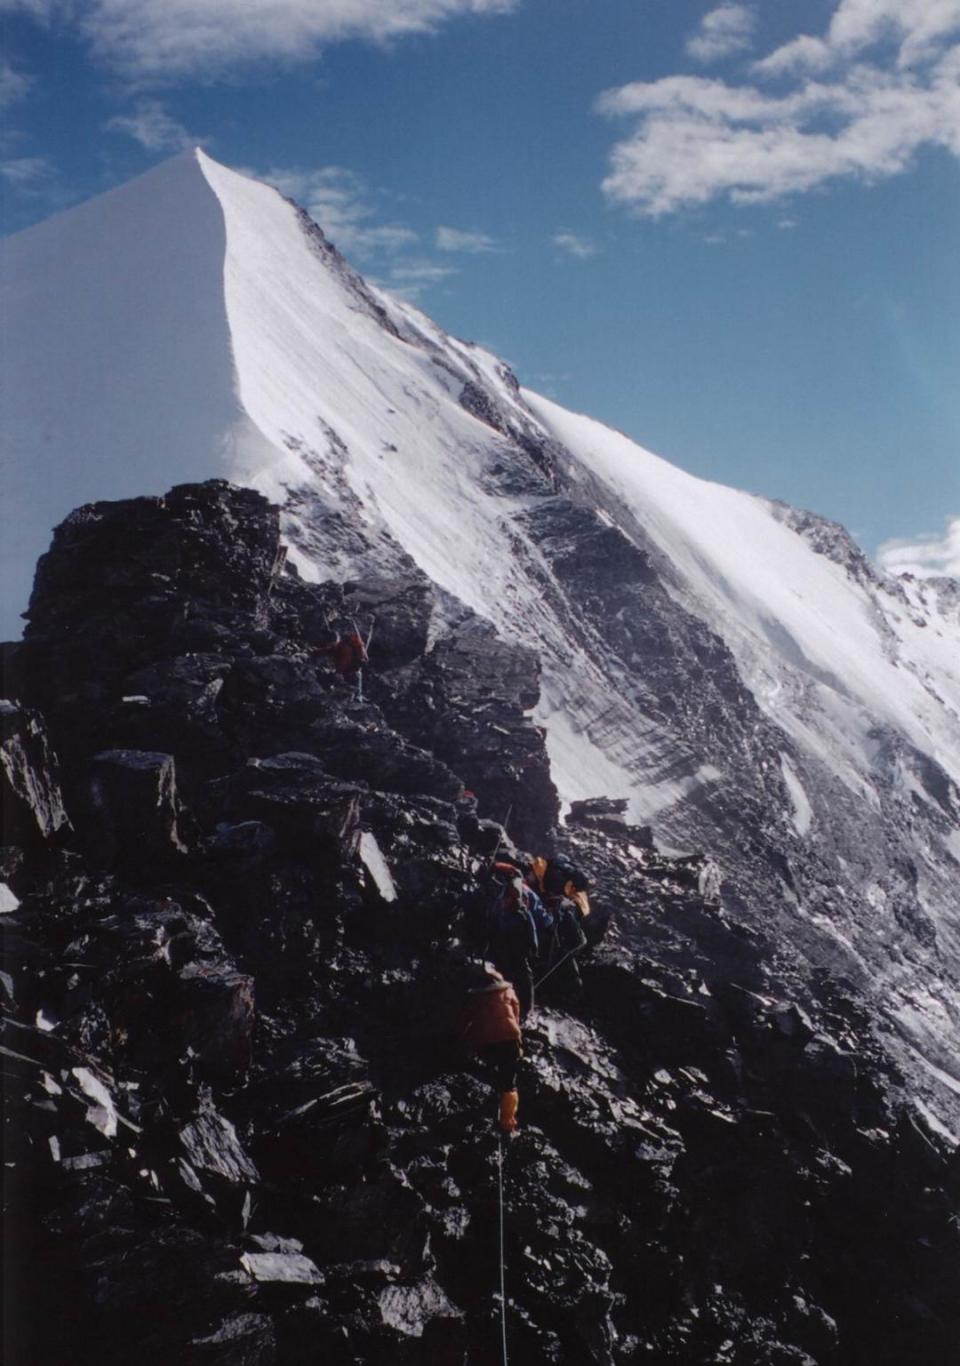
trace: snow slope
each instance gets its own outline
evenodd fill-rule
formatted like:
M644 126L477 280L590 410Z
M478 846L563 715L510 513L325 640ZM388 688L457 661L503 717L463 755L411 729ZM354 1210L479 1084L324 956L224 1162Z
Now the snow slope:
M362 570L405 571L412 562L448 594L539 650L544 668L538 717L546 726L554 778L564 801L603 794L629 798L633 819L654 821L659 839L718 850L746 913L774 917L811 964L836 963L881 995L908 1048L922 1051L925 1075L956 1077L960 1039L960 914L954 889L960 869L960 593L952 583L880 580L841 530L820 519L686 474L612 430L522 389L495 355L446 335L413 307L368 287L301 212L271 188L224 168L198 150L0 245L4 298L4 635L18 635L36 557L46 548L52 526L80 502L167 490L173 483L219 476L256 487L281 504L292 556L304 577L348 577Z
M678 595L686 606L709 619L734 651L745 680L765 711L799 746L830 766L858 793L864 793L863 770L869 767L870 735L880 721L894 727L960 781L960 658L957 631L928 630L928 620L891 589L856 581L842 564L811 551L809 544L781 519L767 500L692 476L591 419L569 413L548 400L526 392L526 401L539 420L611 490L628 535L632 518L640 522L675 569Z

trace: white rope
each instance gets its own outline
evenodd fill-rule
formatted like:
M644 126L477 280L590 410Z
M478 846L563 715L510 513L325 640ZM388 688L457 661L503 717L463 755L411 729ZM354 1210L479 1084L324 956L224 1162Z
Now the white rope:
M504 1225L503 1168L503 1142L502 1133L498 1132L497 1138L498 1144L499 1225L500 1294L501 1320L502 1352L504 1366L508 1366L507 1337L506 1320L507 1314L505 1290L505 1248Z
M581 950L586 944L580 944L566 952L543 976L534 983L534 990L539 989L545 981L567 961Z

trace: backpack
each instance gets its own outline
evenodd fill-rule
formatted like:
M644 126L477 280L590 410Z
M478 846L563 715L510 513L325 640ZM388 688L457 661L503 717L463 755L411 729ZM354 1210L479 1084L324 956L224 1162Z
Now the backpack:
M538 918L546 929L552 927L553 920L538 897L522 881L518 873L516 878L500 884L496 895L489 908L489 926L492 937L506 940L519 939L518 920L524 923L533 955L539 955Z
M573 888L579 891L589 892L590 884L585 875L567 857L560 855L549 860L543 880L544 891L547 895L554 896L568 895L566 889L568 884L572 884Z
M524 901L527 914L532 918L538 936L545 938L553 931L556 919L555 915L544 903L534 890L524 885Z

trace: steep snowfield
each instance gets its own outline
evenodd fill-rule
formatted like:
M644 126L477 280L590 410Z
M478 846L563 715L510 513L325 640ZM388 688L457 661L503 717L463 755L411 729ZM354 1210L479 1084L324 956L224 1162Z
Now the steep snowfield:
M274 191L195 152L177 158L136 181L3 243L4 636L17 636L34 567L55 523L81 502L164 491L175 483L219 476L254 486L281 504L292 557L305 578L402 571L410 559L446 592L540 652L544 671L538 717L547 728L553 775L564 801L603 794L629 798L633 819L654 821L659 839L720 847L742 899L765 878L753 915L778 918L810 963L833 963L876 992L908 1047L920 1050L935 1110L955 1082L960 1041L960 918L955 891L960 865L960 590L948 581L883 581L870 571L839 527L686 474L607 427L521 389L494 355L449 337L412 306L367 287L296 208ZM625 593L605 561L607 538L629 581Z
M548 400L526 392L526 400L543 425L611 489L627 535L632 517L643 526L676 570L676 590L685 606L710 621L732 648L751 691L772 720L858 792L867 795L862 773L870 768L871 736L879 721L891 725L960 780L960 656L956 626L927 628L927 619L880 587L874 590L853 579L843 566L811 550L809 544L776 516L767 500L693 477L591 419L569 413Z
M597 751L587 731L603 681L582 649L573 649L531 578L509 517L532 499L484 492L483 477L498 437L459 404L464 383L475 382L494 392L499 404L529 424L530 417L510 387L496 357L447 337L413 308L379 295L373 301L387 313L393 331L370 306L371 298L303 232L290 205L268 187L235 174L201 155L201 164L224 209L227 236L225 288L238 390L245 412L284 458L249 477L254 486L283 504L305 487L317 492L373 537L381 524L435 582L512 635L541 642L545 659L544 720L550 725L555 779L565 800L602 792L633 797L638 816L650 817L680 795L675 785L643 781ZM312 498L304 515L288 504L287 523L301 572L310 577L351 570L332 558L329 540L309 554Z
M392 334L349 278L303 232L292 207L270 188L219 166L201 154L201 165L223 207L226 223L225 291L239 398L245 411L282 458L249 476L261 491L283 503L291 487L318 486L371 527L382 521L431 578L481 612L504 579L496 572L502 550L493 501L477 488L487 430L458 405L457 395L467 375L447 376L423 347ZM328 573L333 566L299 556L305 574Z

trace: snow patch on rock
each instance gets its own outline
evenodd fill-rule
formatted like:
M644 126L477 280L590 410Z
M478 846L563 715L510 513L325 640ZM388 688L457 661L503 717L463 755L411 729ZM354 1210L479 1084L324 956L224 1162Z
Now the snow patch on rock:
M781 755L781 768L784 780L792 805L792 821L798 835L802 838L808 834L813 818L813 810L809 799L792 763L786 755Z
M391 903L397 900L397 890L388 864L374 835L368 831L363 831L360 836L359 845L359 854L364 866L374 882L380 895L385 902Z

